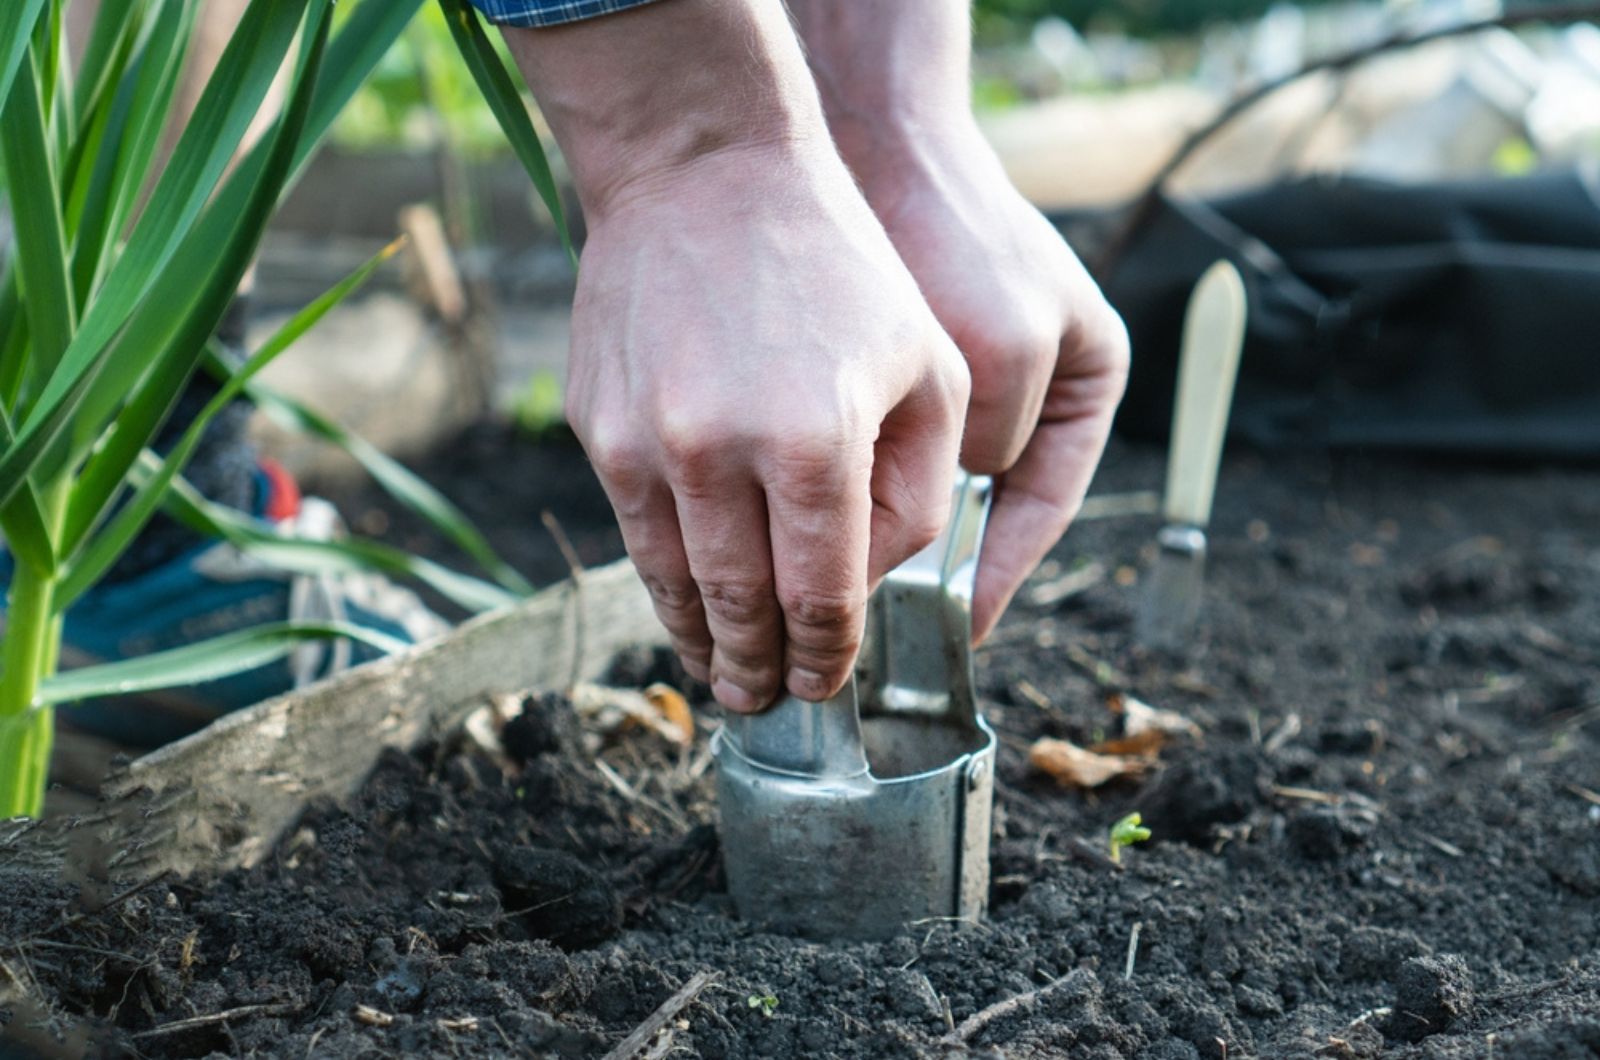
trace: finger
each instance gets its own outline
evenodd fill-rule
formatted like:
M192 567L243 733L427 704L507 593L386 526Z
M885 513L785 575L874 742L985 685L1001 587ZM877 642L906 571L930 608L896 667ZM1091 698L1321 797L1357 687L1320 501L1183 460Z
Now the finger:
M1010 327L984 332L981 350L965 344L962 349L972 367L972 391L961 448L961 465L974 473L997 475L1009 470L1019 458L1039 420L1058 357L1060 342L1060 312L1055 310L1052 318L1043 314L1032 314L1040 319L1033 323L1018 314Z
M952 487L961 440L961 426L970 386L962 361L946 361L940 373L929 376L897 405L883 422L875 449L871 483L872 513L867 576L870 589L890 571L931 543L942 531L949 517Z
M974 600L974 641L981 641L991 631L1019 587L1061 537L1080 508L1109 435L1114 412L1123 392L1127 369L1126 337L1114 316L1101 332L1084 341L1070 335L1058 371L1047 396L1040 422L1016 464L998 481L978 572Z
M701 482L674 480L674 494L686 557L700 596L712 642L709 680L715 697L727 709L741 713L759 712L771 703L780 689L783 625L774 585L765 498L753 477L721 477Z
M698 588L690 572L671 488L645 461L612 460L597 456L591 458L617 517L627 551L649 592L656 615L666 629L688 675L709 684L713 643Z
M784 683L790 693L816 703L835 695L851 675L864 630L872 511L872 450L864 443L853 453L823 444L796 452L780 465L765 468L775 589L784 620Z

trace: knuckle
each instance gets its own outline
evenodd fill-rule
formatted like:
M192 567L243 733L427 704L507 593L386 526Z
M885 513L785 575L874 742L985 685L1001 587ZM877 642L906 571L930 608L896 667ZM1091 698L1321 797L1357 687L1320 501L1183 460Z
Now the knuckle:
M813 592L799 592L785 595L780 601L790 636L832 647L848 646L859 638L857 628L865 608L865 598L855 593L837 594L821 594Z
M700 582L699 592L707 610L716 614L723 621L737 627L754 627L771 619L775 603L770 584L718 579Z
M698 609L700 604L700 596L692 582L685 580L664 578L659 576L641 575L655 605L664 618L668 615L677 616L693 615Z

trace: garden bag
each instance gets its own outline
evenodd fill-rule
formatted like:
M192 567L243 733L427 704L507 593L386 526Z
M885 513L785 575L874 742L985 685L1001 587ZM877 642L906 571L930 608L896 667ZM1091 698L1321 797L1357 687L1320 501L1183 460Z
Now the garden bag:
M1406 186L1360 178L1309 178L1205 202L1167 198L1101 282L1128 324L1134 351L1132 378L1117 424L1126 435L1161 440L1169 432L1183 315L1190 292L1204 269L1221 257L1239 266L1249 291L1250 319L1230 433L1260 447L1377 448L1463 455L1588 460L1600 459L1600 186L1593 170Z

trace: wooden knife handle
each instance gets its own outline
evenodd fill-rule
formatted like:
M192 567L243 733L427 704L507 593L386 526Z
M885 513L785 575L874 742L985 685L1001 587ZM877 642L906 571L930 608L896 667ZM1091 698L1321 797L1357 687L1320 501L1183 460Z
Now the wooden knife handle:
M1187 307L1176 392L1164 508L1168 521L1202 527L1209 523L1218 470L1241 357L1247 317L1247 297L1242 277L1232 264L1224 260L1213 265L1201 278Z

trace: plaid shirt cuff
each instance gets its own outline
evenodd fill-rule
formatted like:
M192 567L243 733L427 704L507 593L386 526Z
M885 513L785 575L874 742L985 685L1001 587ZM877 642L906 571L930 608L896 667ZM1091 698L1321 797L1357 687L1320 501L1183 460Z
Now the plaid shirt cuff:
M641 6L654 0L470 0L490 21L502 25L520 27L547 27L618 12Z

